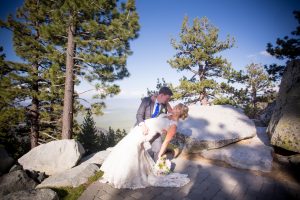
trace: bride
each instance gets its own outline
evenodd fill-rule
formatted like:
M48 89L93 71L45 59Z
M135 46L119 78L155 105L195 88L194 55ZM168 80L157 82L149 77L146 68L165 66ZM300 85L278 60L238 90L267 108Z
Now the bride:
M152 158L144 147L144 143L149 142L157 133L161 134L167 130L167 134L158 155L159 158L165 153L167 146L176 133L178 120L187 118L188 112L188 107L180 103L174 107L170 115L162 114L155 118L148 119L133 128L113 149L102 165L100 169L104 174L100 182L109 184L116 188L132 188L130 189L144 188L149 186L168 187L180 187L186 184L190 181L186 174L173 173L163 176L155 174L154 167L155 164Z

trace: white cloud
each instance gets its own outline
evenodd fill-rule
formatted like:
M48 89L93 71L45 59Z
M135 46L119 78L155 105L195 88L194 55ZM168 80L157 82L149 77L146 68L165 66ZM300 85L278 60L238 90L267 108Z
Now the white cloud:
M272 56L266 51L261 51L259 54L263 56L270 57Z

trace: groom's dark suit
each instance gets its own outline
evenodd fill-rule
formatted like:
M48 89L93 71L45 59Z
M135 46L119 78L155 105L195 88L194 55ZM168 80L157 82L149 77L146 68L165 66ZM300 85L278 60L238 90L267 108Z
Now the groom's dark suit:
M141 122L152 117L150 116L152 115L155 102L151 97L146 97L144 98L143 98L141 103L139 107L137 112L136 117L137 120L135 125L137 125ZM161 138L158 134L157 136L159 136L155 138L151 141L152 145L152 150L154 154L153 156L155 161L157 160L157 157L162 143ZM167 113L167 106L164 104L160 104L160 112L158 113L163 113L161 112Z
M152 97L146 97L144 98L143 98L141 103L138 109L136 116L137 121L135 125L139 125L138 124L146 119L147 119L151 118L151 114L152 115L155 102L155 99L154 101L150 98ZM160 104L161 109L160 110L160 114L163 110L165 114L166 112L167 114L167 109L165 104Z

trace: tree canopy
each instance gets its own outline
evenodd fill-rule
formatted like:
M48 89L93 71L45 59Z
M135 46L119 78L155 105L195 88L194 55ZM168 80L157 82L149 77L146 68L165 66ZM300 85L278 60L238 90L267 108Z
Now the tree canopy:
M188 17L185 16L179 36L180 39L178 43L176 39L172 39L171 43L177 53L168 62L171 66L179 72L184 71L189 71L192 75L190 78L184 77L180 80L180 85L175 88L174 99L183 99L189 103L194 103L199 101L203 105L208 104L208 99L215 96L216 89L219 85L215 78L225 77L232 69L229 62L221 56L219 53L234 46L234 39L228 35L224 41L220 41L219 36L219 29L212 25L206 17L200 18L202 19L195 18L192 26L189 26L188 21Z

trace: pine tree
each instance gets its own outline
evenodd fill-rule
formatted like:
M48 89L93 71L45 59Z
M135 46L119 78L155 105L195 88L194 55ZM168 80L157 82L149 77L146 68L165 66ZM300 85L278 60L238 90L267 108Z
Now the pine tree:
M247 93L248 99L250 100L248 104L245 105L246 112L249 116L255 118L258 113L259 110L258 105L259 102L264 102L269 100L268 97L274 93L273 86L272 82L269 79L269 77L262 66L258 64L251 63L250 65L246 66L246 75L247 77L245 81L245 86Z
M114 143L116 144L121 140L127 135L126 131L124 128L122 131L119 129L117 129L115 133L115 139Z
M105 150L109 147L107 135L103 132L101 131L99 132L100 142L100 150Z
M173 59L168 61L172 68L177 69L177 71L189 71L194 75L190 78L184 77L180 80L180 84L178 87L174 88L176 91L173 96L176 99L183 99L190 103L195 103L199 101L203 105L208 104L208 99L215 96L216 90L219 85L214 78L225 78L233 70L227 60L218 55L221 52L232 47L234 43L234 39L229 37L228 35L226 41L219 41L219 30L209 23L208 19L204 17L199 20L198 18L194 19L192 28L188 26L188 17L185 17L182 26L180 34L180 41L178 42L174 39L171 40L172 45L177 52Z
M217 90L216 95L213 101L211 102L215 105L231 105L236 107L243 108L249 101L249 97L248 99L247 94L248 90L243 87L236 88L236 83L241 85L239 86L245 85L245 80L246 82L247 77L243 71L242 70L238 71L237 71L233 69L226 75L226 82L221 82L216 90Z
M270 43L267 44L267 52L274 56L278 59L282 60L287 59L287 61L300 58L300 26L298 26L297 26L295 32L294 30L291 34L295 37L291 38L288 38L290 37L286 36L282 39L278 38L276 42L276 46L274 46ZM276 81L280 79L282 75L285 68L286 67L281 65L275 64L273 64L268 66L266 65L265 64L265 68L270 76L271 76L271 80ZM295 17L298 22L298 25L300 24L300 11L295 11L293 12L295 16Z
M130 0L126 3L119 3L115 0L108 0L104 1L96 0L88 0L84 1L78 0L59 0L54 2L43 1L45 7L49 8L48 19L50 23L43 27L43 35L61 49L66 49L66 73L64 99L63 117L62 138L72 138L72 127L74 107L74 80L76 76L81 75L90 82L97 80L96 88L100 94L95 97L103 99L108 95L117 94L120 90L118 86L112 83L117 80L130 76L126 66L127 57L131 54L129 41L137 37L137 31L139 30L138 17L136 12L134 0ZM103 105L103 103L92 104L92 108L100 112ZM74 74L74 67L79 68L79 74Z
M19 104L25 99L25 95L21 96L20 94L22 91L17 80L13 78L17 76L17 71L13 68L13 63L5 60L5 55L1 46L0 49L0 132L4 134L12 127L10 126L15 126L19 122L24 120L25 116L24 108Z
M93 119L91 110L88 110L83 122L83 123L81 126L81 132L78 137L78 140L83 146L87 152L91 153L92 152L96 152L100 150L100 145L101 139L99 135L98 136L97 131L94 120Z
M0 146L4 146L4 147L14 158L18 158L21 151L22 152L27 151L27 148L22 148L21 143L17 139L15 134L19 124L25 121L25 111L24 107L19 103L24 101L25 96L20 94L22 94L22 90L19 86L18 80L14 79L17 75L17 73L14 68L14 64L11 62L5 60L5 55L1 46L0 49Z
M111 147L115 146L116 142L115 132L110 126L109 129L107 136L106 134L107 140L106 140L107 142L107 147Z
M44 94L43 98L44 102L41 102L40 109L40 127L41 131L58 139L61 138L62 122L63 99L64 93L64 65L59 65L58 55L55 56L50 58L53 62L49 69L45 71L44 76L49 82L48 86L43 88L42 94ZM41 138L46 142L47 142L53 139L46 136L42 135L41 134Z
M24 60L24 63L12 63L12 67L17 72L14 78L19 84L18 86L23 90L18 94L31 100L31 104L26 107L28 116L30 121L31 133L31 146L32 148L38 145L38 141L40 128L39 119L40 121L40 111L41 99L44 94L40 93L42 88L48 85L48 80L45 80L43 76L44 71L49 68L51 63L47 58L47 45L40 35L40 25L45 22L45 13L38 0L26 0L21 8L18 9L15 17L11 15L8 17L6 22L1 21L1 26L11 30L13 34L13 44L15 48L16 54Z

